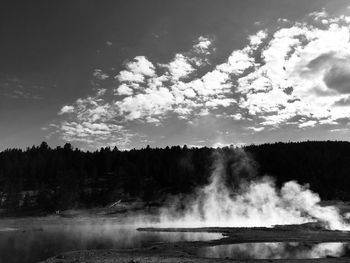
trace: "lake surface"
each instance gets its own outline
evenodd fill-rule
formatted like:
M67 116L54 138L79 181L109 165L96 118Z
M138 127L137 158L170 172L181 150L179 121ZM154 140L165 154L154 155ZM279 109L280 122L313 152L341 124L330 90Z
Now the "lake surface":
M162 242L192 241L199 240L210 240L223 238L221 234L213 233L163 233L141 232L136 230L136 226L128 225L121 225L117 223L95 222L94 223L74 221L70 222L65 221L64 223L47 221L48 222L29 222L26 226L26 222L22 220L18 225L12 225L8 226L0 221L0 263L32 263L37 262L67 251L89 249L132 248L150 246L155 243Z
M216 233L195 233L183 232L179 233L167 232L141 232L136 230L137 226L124 224L117 222L96 221L92 222L88 220L40 220L35 219L27 220L0 220L0 263L32 263L40 261L64 252L76 250L93 249L133 248L151 246L156 243L165 242L192 241L203 241L223 238L222 234ZM290 258L294 259L309 258L341 257L350 256L350 247L349 243L314 243L292 242L274 242L270 243L246 243L205 247L199 248L195 253L199 256L213 258L258 259L283 259Z
M245 243L204 247L197 250L197 255L202 257L217 258L251 259L308 259L315 258L338 257L350 257L350 244L348 243L337 242L327 243L291 242L271 242L269 243Z

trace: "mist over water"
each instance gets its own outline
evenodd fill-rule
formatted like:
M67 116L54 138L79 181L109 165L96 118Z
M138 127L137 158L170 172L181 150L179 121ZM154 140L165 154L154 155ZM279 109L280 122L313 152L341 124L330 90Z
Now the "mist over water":
M214 168L208 184L196 190L194 194L172 200L167 206L161 210L160 220L162 227L271 227L275 225L300 224L310 222L321 222L327 229L338 230L346 230L350 229L349 225L345 223L337 208L332 206L321 206L319 194L313 192L306 186L301 185L294 181L285 182L279 189L272 178L267 176L256 178L256 165L250 156L241 149L232 149L228 152L216 151L214 158Z
M21 223L11 228L4 228L0 235L0 263L35 263L63 252L79 250L104 249L120 249L149 247L156 244L167 242L192 241L203 241L223 238L221 234L215 233L163 233L141 232L136 230L136 226L132 224L125 224L111 220L72 219L48 218L46 219L40 219L30 222L30 219L23 219ZM0 219L0 228L2 223Z

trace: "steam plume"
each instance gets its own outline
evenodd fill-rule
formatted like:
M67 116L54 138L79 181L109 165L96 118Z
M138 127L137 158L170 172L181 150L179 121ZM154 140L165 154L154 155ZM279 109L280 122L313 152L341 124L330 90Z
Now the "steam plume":
M307 186L303 186L294 181L286 182L279 190L276 186L274 180L270 177L256 178L256 163L241 149L232 149L228 152L222 151L216 153L213 171L208 185L197 190L195 194L187 197L181 201L175 201L168 207L163 209L161 213L161 224L170 227L269 227L276 225L299 224L318 221L330 229L346 230L350 228L344 221L336 207L329 206L325 207L320 205L320 198L318 194L312 192Z

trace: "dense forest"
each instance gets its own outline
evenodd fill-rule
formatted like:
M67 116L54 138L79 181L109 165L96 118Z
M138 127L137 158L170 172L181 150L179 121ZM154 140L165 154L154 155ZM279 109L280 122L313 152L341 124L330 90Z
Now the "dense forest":
M38 207L49 211L57 209L103 206L120 199L127 198L136 198L148 202L164 200L168 195L175 195L181 193L189 193L199 186L206 184L213 170L214 157L218 152L222 156L230 156L225 163L228 168L243 160L235 158L237 149L227 147L218 149L208 148L192 148L175 146L162 149L147 147L139 150L121 151L116 148L112 149L107 147L94 152L85 152L74 148L69 144L52 149L44 142L39 146L34 146L25 150L17 149L9 149L0 153L0 208ZM255 172L256 176L269 175L275 177L278 185L290 180L296 180L300 183L309 184L311 189L319 193L323 199L331 199L350 200L350 142L323 141L309 141L296 143L279 143L245 146L241 149L248 155L251 161L249 165Z

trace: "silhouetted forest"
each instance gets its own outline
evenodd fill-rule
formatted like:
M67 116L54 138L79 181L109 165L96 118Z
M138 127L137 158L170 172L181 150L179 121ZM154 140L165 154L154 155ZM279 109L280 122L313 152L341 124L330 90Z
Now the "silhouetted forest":
M17 149L9 149L0 153L0 207L6 208L27 207L38 207L50 211L69 208L102 206L124 198L136 198L148 202L164 200L167 196L182 193L190 193L197 187L207 183L213 168L214 154L219 152L222 156L235 155L235 151L228 147L219 149L207 148L192 148L175 146L162 149L147 147L139 150L121 151L116 148L112 149L107 147L94 152L85 152L74 148L69 144L52 149L44 142L39 146L34 146L25 150ZM278 143L246 146L242 148L254 161L248 165L253 166L258 177L267 174L275 177L278 185L290 180L297 180L300 184L308 183L311 189L319 193L323 199L331 199L350 200L350 143L329 141L321 142L308 141L297 143ZM226 165L231 166L242 160L238 158L230 158Z

